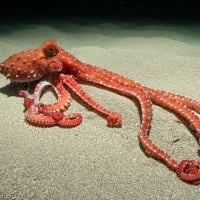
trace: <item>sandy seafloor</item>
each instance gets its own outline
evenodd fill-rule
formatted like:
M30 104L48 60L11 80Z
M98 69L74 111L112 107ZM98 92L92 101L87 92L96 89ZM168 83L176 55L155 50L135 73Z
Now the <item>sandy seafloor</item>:
M17 86L9 85L9 81L0 74L0 199L135 199L200 199L200 185L190 185L180 180L175 173L169 170L166 166L150 157L146 156L139 145L138 136L140 121L137 107L131 100L113 93L91 86L83 86L86 91L97 101L106 107L123 115L123 128L107 128L105 119L85 107L73 99L68 112L81 112L84 118L83 122L80 126L69 129L57 127L45 128L35 127L24 122L23 99L17 96ZM15 24L5 23L0 25L0 59L3 60L13 53L22 50L36 47L47 38L54 38L64 48L68 50L84 62L104 67L112 71L122 74L147 86L166 90L200 100L200 25L187 23L173 23L131 21L123 22L100 20L81 20L41 20L39 24L34 22L27 24L19 23ZM200 159L198 153L199 145L189 130L172 114L154 105L153 121L150 136L154 143L167 152L177 161L184 159ZM43 99L48 97L52 103L56 99L48 92Z

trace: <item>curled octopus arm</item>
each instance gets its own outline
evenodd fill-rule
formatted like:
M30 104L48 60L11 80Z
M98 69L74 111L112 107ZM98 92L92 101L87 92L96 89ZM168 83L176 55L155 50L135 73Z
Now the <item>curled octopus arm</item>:
M69 93L64 88L61 82L58 82L54 85L51 83L47 81L41 81L36 85L35 90L33 95L29 94L27 91L23 90L19 91L19 95L24 98L25 116L26 121L27 121L32 124L38 126L44 126L46 127L51 126L58 125L62 127L73 127L79 125L82 121L82 117L81 115L77 113L73 113L66 115L65 116L63 112L69 107L71 97ZM57 97L57 102L56 102L52 104L46 104L40 103L40 97L43 91L47 86L53 87L52 88L55 93Z

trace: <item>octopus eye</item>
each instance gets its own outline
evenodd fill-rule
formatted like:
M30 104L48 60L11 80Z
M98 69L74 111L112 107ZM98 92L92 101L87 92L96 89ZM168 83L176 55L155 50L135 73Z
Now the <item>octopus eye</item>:
M58 53L58 49L53 45L50 45L44 48L44 53L45 51L46 56L50 57L54 56Z

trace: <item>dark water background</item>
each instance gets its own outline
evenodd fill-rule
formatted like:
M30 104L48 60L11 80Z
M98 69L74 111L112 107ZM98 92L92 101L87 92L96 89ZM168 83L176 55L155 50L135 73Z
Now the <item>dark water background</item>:
M24 1L26 2L18 1L5 1L1 5L1 9L0 16L3 18L12 18L16 19L18 17L26 18L45 17L63 18L70 17L75 17L108 18L122 19L131 18L149 18L181 20L199 20L200 16L199 7L199 1L195 0L189 0L191 1L183 0L77 0L69 1L71 0L59 1L36 1Z

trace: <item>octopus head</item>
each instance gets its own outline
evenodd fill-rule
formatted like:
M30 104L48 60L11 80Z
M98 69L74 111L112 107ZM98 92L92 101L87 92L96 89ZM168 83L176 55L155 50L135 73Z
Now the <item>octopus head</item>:
M41 78L50 73L54 72L58 72L62 70L63 66L61 62L59 62L59 59L60 55L63 51L57 44L54 40L47 40L44 42L38 47L34 49L31 49L19 52L12 55L0 64L0 73L2 74L12 81L23 82L28 82L40 79Z

